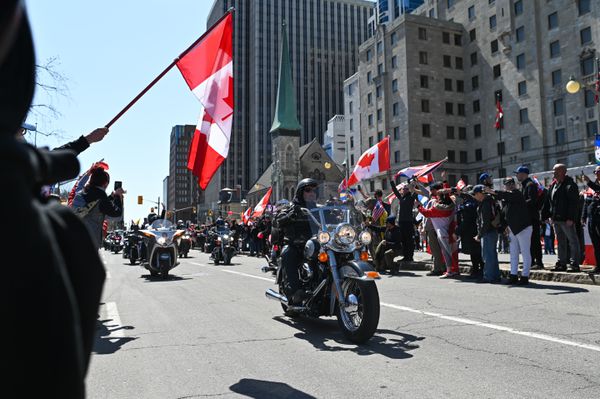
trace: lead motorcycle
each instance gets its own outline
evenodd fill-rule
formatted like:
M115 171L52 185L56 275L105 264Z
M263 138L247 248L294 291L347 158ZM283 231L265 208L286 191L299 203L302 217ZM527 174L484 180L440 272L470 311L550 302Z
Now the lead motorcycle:
M354 343L363 343L372 337L378 326L380 311L379 295L375 281L381 278L368 261L367 247L372 239L371 233L360 228L362 217L353 206L327 206L310 209L302 208L302 212L309 217L314 236L306 242L304 249L304 263L298 267L299 276L305 290L311 295L298 306L290 306L284 292L287 279L284 266L278 268L275 282L279 290L266 289L266 297L280 302L285 314L291 317L306 315L311 317L336 316L340 327L347 339Z
M142 256L141 265L149 271L152 276L156 276L160 275L166 280L170 271L179 264L178 259L178 248L177 241L185 232L185 230L177 230L173 224L169 220L163 219L156 219L148 229L139 231L144 237L144 248Z
M214 236L214 245L211 257L215 265L217 265L221 262L225 265L231 265L231 261L236 252L234 245L234 239L232 231L227 228L217 228L216 232Z

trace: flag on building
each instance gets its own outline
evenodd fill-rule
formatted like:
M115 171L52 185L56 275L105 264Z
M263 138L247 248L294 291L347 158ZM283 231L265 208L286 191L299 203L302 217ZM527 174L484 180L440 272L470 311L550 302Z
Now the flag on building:
M501 104L499 99L497 99L496 104L496 110L495 127L496 129L500 129L502 125L503 111Z
M201 188L205 189L213 176L228 155L234 107L233 94L233 52L232 35L233 31L232 14L228 13L217 25L213 26L201 41L179 60L176 64L189 87L202 105L199 122L194 133L188 156L188 167L197 178Z
M447 161L447 157L445 159L432 163L424 165L408 167L403 169L396 173L395 178L401 177L405 177L408 179L416 179L423 183L430 183L434 180L433 176L433 172L438 168L445 162Z
M252 217L258 217L262 216L266 209L268 204L269 204L270 197L272 193L272 186L266 193L258 204L256 205L252 214Z
M352 173L347 182L348 187L355 185L361 181L361 180L369 178L386 171L390 169L389 136L386 137L361 155Z

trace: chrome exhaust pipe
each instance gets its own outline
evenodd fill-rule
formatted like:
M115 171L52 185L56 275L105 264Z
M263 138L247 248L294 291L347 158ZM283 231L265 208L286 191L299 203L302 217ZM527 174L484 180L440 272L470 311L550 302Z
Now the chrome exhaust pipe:
M265 292L265 294L266 298L278 301L286 305L288 304L288 300L285 296L280 294L272 289L268 288Z

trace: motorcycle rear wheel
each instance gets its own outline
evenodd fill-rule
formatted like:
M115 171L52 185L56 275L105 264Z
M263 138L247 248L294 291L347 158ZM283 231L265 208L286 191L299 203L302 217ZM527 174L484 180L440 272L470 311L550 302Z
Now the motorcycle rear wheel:
M353 312L349 312L337 305L336 314L339 325L347 339L356 344L362 344L371 338L374 334L377 328L380 314L380 305L377 287L373 281L363 281L347 278L342 283L343 296L346 298L351 294L355 295L358 300L358 306L357 310Z

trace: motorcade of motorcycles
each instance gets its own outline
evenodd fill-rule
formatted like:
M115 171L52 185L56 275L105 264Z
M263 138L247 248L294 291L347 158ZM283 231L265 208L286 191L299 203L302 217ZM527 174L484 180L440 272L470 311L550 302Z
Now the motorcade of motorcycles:
M139 259L140 261L141 253L142 238L141 233L134 231L130 231L125 234L125 237L123 243L123 258L129 259L131 265L134 265Z
M236 253L236 250L234 246L234 239L232 231L225 227L220 228L218 227L215 232L216 233L213 237L214 245L211 256L215 265L217 265L221 262L225 265L230 265L233 257Z
M116 254L117 254L123 249L123 245L124 233L122 230L117 230L112 234L111 239L111 241L110 250Z
M371 338L377 329L380 313L379 295L375 281L381 278L368 261L367 247L372 239L371 233L361 228L362 216L353 206L337 205L308 209L302 207L302 212L309 218L314 236L304 244L304 261L298 268L299 277L308 296L301 304L292 306L285 295L284 288L287 279L285 268L279 266L275 282L279 290L266 289L266 297L280 302L285 314L291 317L302 315L312 317L337 316L338 324L346 338L354 343L361 344Z
M138 231L143 235L145 252L142 256L141 265L149 271L152 276L156 276L160 275L166 280L170 271L179 264L178 260L178 248L177 241L185 232L185 230L177 230L172 222L166 219L157 219L146 229Z
M183 257L187 258L188 254L192 247L192 238L189 232L189 231L186 230L183 235L182 234L178 240L178 249L179 257Z

